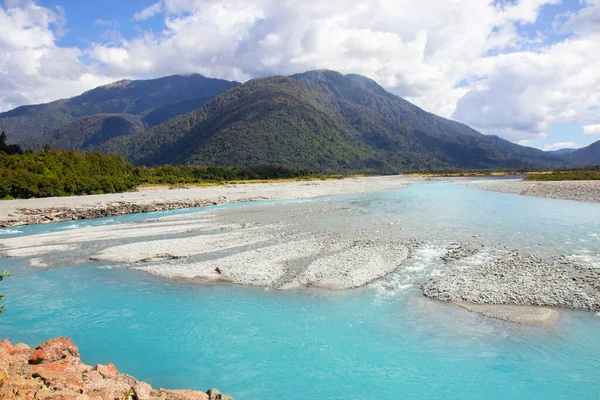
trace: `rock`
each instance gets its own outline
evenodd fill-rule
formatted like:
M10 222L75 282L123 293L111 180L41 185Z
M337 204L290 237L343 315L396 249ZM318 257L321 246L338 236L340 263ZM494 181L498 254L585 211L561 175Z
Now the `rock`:
M85 385L83 381L83 377L80 373L68 370L68 368L52 368L54 364L41 364L33 367L31 377L41 379L45 386L54 391L62 390L65 389L79 394L83 394Z
M74 344L70 338L59 337L50 340L37 347L31 355L29 359L29 363L32 364L48 363L71 357L79 358L79 353L78 349Z
M217 389L213 388L207 391L208 396L209 400L233 400L231 397L221 394Z
M149 384L142 382L138 382L133 388L133 392L137 400L151 400L151 396L152 388Z
M94 368L81 362L78 349L69 338L60 337L47 341L33 350L24 344L12 345L8 340L0 341L0 399L39 400L112 400L116 399L157 400L207 400L212 399L231 400L230 397L220 394L216 389L212 389L207 393L189 390L153 390L151 386L117 370L113 364L98 365Z
M111 379L115 379L118 377L119 373L115 366L111 363L110 363L106 365L98 364L96 367L96 369L100 375L104 378Z
M159 399L174 400L209 400L209 397L207 393L200 392L187 390L166 390L162 389L157 392Z

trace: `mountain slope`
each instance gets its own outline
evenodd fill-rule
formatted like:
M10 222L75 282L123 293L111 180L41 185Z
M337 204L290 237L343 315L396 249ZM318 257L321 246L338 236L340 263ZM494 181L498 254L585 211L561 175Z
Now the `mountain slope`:
M569 166L576 167L580 167L592 165L600 165L600 140L587 146L568 153L561 156L569 162Z
M546 152L552 154L557 155L564 155L575 151L579 149L576 148L561 148L563 149L553 150L548 151Z
M312 71L288 77L276 77L252 80L214 98L195 111L176 117L145 132L112 140L99 148L105 152L120 152L137 164L187 163L249 166L263 163L276 164L300 168L316 168L327 172L369 170L388 172L442 168L446 167L483 168L534 166L553 166L563 164L562 159L536 149L520 146L494 136L486 136L462 124L435 116L386 91L372 80L358 75L343 75L333 71Z
M107 141L118 137L125 136L144 131L144 125L140 117L135 115L123 114L95 114L74 120L66 124L54 131L31 139L31 143L38 148L48 144L55 148L67 150L74 149L86 151L94 149L98 146Z
M78 118L98 114L125 114L140 115L146 127L150 127L165 121L174 116L191 111L213 97L239 85L240 83L208 78L195 74L187 76L172 76L151 80L121 81L93 89L75 97L46 104L24 106L0 114L0 128L8 133L11 140L27 147L38 144L34 137L49 134Z

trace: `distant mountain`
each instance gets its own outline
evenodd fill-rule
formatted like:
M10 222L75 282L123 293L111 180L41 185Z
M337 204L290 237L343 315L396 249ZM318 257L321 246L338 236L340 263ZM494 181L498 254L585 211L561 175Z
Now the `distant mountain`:
M521 146L494 136L486 136L464 125L429 113L386 91L373 80L357 75L345 75L332 71L313 71L288 77L281 76L252 80L214 98L196 110L169 120L146 131L110 140L98 148L105 152L119 152L137 164L198 164L250 166L260 164L274 164L300 168L314 168L328 172L368 170L386 172L433 169L449 167L474 168L551 167L565 164L561 158L536 149Z
M146 128L159 124L175 116L194 110L213 97L239 85L239 83L209 78L196 74L187 76L173 76L148 80L125 80L93 89L75 97L46 104L25 106L0 114L0 129L8 133L9 140L20 144L27 148L39 147L41 136L50 137L58 130L77 119L87 116L101 114L128 114L139 117ZM98 122L93 119L76 122L78 126L82 127L85 121ZM72 143L79 142L74 137ZM67 131L72 132L73 125ZM57 134L64 138L64 134Z
M569 165L575 167L580 167L592 165L600 165L600 140L585 147L562 155L564 159L566 159Z
M577 150L577 148L562 148L564 149L552 150L546 152L552 154L557 155L564 155L570 153L571 153Z

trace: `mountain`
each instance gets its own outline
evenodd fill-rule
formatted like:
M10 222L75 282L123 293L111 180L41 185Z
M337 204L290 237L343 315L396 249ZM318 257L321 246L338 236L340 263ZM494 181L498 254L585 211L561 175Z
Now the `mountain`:
M600 165L600 140L582 148L576 150L563 155L563 158L567 160L570 166L576 167L580 167L592 165Z
M64 125L56 130L31 139L30 143L36 148L42 147L46 144L50 144L55 148L65 149L92 150L107 141L115 138L125 136L144 131L144 124L139 116L127 114L96 114L79 118Z
M250 166L260 164L274 164L300 168L314 168L327 172L370 170L381 172L434 169L449 167L477 168L549 167L565 164L561 158L536 149L521 146L494 136L486 136L462 124L429 113L386 91L373 80L355 74L345 75L332 71L312 71L287 77L280 76L251 80L212 99L196 110L173 118L146 131L114 139L98 147L102 152L119 152L136 164L197 164Z
M127 114L138 117L146 128L159 124L173 117L196 109L213 97L239 85L239 83L205 77L197 74L186 76L176 75L152 80L125 80L93 89L73 98L56 101L46 104L23 106L0 114L0 129L7 132L10 140L20 144L27 148L39 148L41 136L52 137L55 131L63 129L70 123L82 117L100 114ZM81 127L86 120L76 123ZM55 135L63 136L60 132Z
M548 151L546 152L548 153L556 155L564 155L570 153L571 153L577 150L577 148L565 148L561 149Z

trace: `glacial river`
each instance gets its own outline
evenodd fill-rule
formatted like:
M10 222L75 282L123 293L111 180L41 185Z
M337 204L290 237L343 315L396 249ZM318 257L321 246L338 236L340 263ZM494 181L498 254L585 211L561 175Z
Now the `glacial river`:
M565 311L555 326L543 328L517 325L489 319L420 297L418 283L448 267L439 259L444 241L470 242L480 246L506 246L537 254L567 255L600 268L600 205L488 192L457 183L412 183L408 188L361 195L335 196L299 201L227 205L216 207L234 216L246 213L284 215L287 209L336 209L326 215L308 211L302 225L325 229L351 224L353 228L424 240L424 245L396 272L365 287L348 291L304 290L279 291L222 284L201 284L161 278L107 262L85 261L66 253L52 259L50 268L32 268L27 258L1 258L0 270L9 269L13 275L0 284L6 310L0 317L0 338L36 345L54 336L70 336L79 347L85 364L114 362L118 369L158 387L200 389L214 387L238 399L397 399L428 398L451 399L593 399L600 394L600 316L587 312ZM38 233L98 225L108 225L195 211L186 210L0 230L0 239Z

